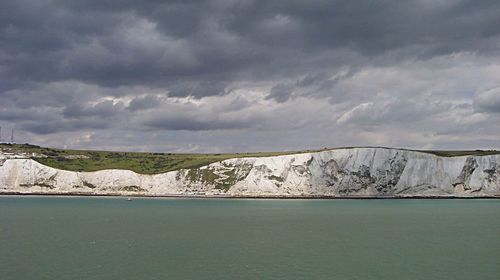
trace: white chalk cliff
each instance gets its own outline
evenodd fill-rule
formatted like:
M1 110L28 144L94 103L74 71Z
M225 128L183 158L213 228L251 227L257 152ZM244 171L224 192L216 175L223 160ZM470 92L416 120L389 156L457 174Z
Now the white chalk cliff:
M108 195L144 195L155 196L184 195L278 197L318 196L341 197L431 197L439 196L448 197L500 197L500 155L443 157L421 152L386 148L349 148L281 156L250 158L236 158L218 162L196 169L182 170L153 175L145 175L126 170L105 170L94 172L76 172L57 169L40 164L34 160L17 155L8 155L0 153L0 193L37 194L85 194Z

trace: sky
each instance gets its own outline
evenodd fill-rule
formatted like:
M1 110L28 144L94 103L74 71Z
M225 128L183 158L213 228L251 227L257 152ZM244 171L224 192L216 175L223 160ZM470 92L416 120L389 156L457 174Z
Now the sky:
M62 148L165 152L227 152L295 150L350 146L381 146L426 149L500 149L500 0L320 1L251 1L215 0L211 1L107 0L1 0L0 5L0 123L3 141L10 138L10 129L15 128L15 142Z

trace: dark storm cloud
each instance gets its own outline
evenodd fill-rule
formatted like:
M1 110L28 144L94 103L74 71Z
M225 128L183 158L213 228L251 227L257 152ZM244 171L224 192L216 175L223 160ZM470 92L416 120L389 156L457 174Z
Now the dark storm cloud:
M63 118L59 110L48 108L42 108L30 109L29 111L12 107L13 108L0 108L0 120L14 123L16 128L38 134L48 134L66 131L76 131L88 129L101 129L109 127L112 124L101 117L93 116L78 118Z
M427 56L464 50L485 51L491 50L496 42L488 40L500 34L499 1L415 1L405 2L383 1L169 1L41 1L15 0L0 3L0 30L2 61L7 77L23 77L27 80L44 81L77 80L108 86L131 84L169 86L180 80L197 81L226 82L251 78L262 72L271 73L275 76L286 76L298 70L282 68L291 56L297 63L295 67L307 71L311 54L334 49L347 48L369 57L379 55L391 50L412 48L412 55L423 55ZM204 93L195 93L197 97L221 93L210 90ZM192 94L188 91L177 90L175 94Z
M154 129L171 130L201 131L210 130L227 130L242 129L249 128L253 123L249 120L238 120L200 119L185 117L173 117L157 118L146 121L144 124L149 127Z
M270 94L265 98L268 99L273 99L277 102L282 103L287 101L292 93L294 88L292 85L284 84L279 84L270 89Z
M29 132L47 135L107 128L110 134L121 129L141 130L143 126L160 131L247 131L243 138L252 138L256 132L249 130L265 127L297 129L318 121L320 135L328 125L350 126L358 132L378 122L398 124L418 119L455 124L456 119L471 121L470 126L497 121L499 109L498 91L484 90L498 87L500 83L494 76L498 69L495 63L500 58L500 2L491 0L473 1L443 0L383 1L308 1L296 0L288 1L216 0L212 1L108 0L5 0L0 2L0 124L14 125ZM305 106L319 106L324 103L322 119L315 119L316 110ZM351 132L352 139L369 137ZM397 139L410 139L401 132ZM418 106L401 100L420 102ZM450 114L442 117L442 110Z
M22 122L17 126L23 130L32 132L32 133L44 135L45 134L50 134L60 132L72 132L91 129L102 129L109 128L109 124L95 119L91 120L87 119L81 120L70 120L49 122L41 123L43 122L36 121Z
M170 91L169 92L169 96L174 97L182 97L189 96L199 98L206 96L211 96L222 95L226 94L230 92L230 90L227 86L227 84L215 81L205 81L201 82L184 83L169 87Z

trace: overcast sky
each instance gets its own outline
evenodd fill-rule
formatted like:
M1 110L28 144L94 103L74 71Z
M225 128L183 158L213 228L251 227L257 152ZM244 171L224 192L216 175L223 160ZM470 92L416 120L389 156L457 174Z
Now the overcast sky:
M10 128L16 128L16 141L56 147L146 151L191 152L216 152L284 150L363 145L434 149L500 149L500 0L338 1L218 1L46 0L1 0L0 5L0 123L3 140L10 138Z

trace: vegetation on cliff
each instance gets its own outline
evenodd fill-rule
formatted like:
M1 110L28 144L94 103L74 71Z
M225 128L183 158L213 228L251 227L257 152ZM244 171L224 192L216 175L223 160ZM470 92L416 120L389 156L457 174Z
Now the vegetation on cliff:
M60 169L75 171L95 171L107 169L122 169L131 170L143 174L154 174L183 169L193 169L230 158L255 157L263 157L284 155L309 152L316 152L329 149L285 152L234 153L210 154L184 153L157 153L135 152L121 152L78 150L60 149L48 148L27 144L0 144L0 151L7 153L23 154L28 157L48 166ZM500 151L490 150L475 150L471 151L419 151L447 157L454 156L476 155L480 156L487 155L500 154ZM215 180L217 176L210 176L201 174L204 179L211 180ZM227 177L231 178L230 173Z
M245 157L260 157L275 156L295 153L299 152L275 152L241 153L208 154L186 153L158 153L136 152L122 152L78 150L48 148L27 144L0 144L0 149L5 152L20 154L25 154L27 158L33 159L41 163L54 168L73 171L95 171L107 169L120 169L131 170L138 173L145 174L154 174L183 169L192 169L196 168L227 159Z

